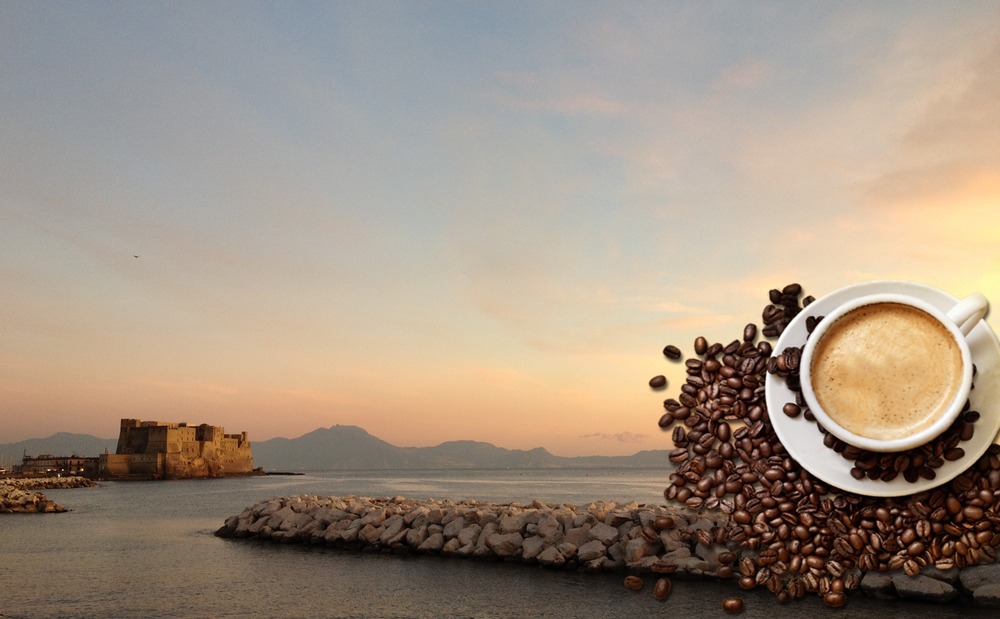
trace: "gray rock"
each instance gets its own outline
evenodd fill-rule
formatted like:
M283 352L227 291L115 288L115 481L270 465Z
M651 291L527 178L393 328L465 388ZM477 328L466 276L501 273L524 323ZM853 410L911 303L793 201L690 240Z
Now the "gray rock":
M471 545L475 546L480 534L482 530L481 526L477 524L470 524L464 528L458 533L457 538L463 546L467 545Z
M641 537L636 539L630 540L626 543L624 560L630 565L638 561L644 557L655 555L660 548L660 544L657 543L653 544Z
M358 535L358 538L369 545L375 545L380 540L381 536L385 529L383 526L376 526L371 523L364 525Z
M498 525L494 521L483 526L477 541L477 556L481 556L484 550L489 551L487 544L488 538L498 532Z
M572 544L578 547L590 541L590 535L591 525L583 525L585 526L572 528L567 531L564 536L564 541Z
M892 578L894 587L901 598L910 599L916 599L935 602L948 602L958 598L959 592L952 586L942 581L922 575L910 576L903 574L894 574Z
M1000 607L1000 581L988 584L983 584L975 589L973 594L973 598L976 604L981 606L996 607Z
M487 540L488 547L491 548L498 557L512 557L520 552L523 541L523 539L520 533L513 532L511 533L495 533L489 536Z
M960 583L966 590L973 593L983 586L995 583L1000 583L1000 564L988 564L968 567L961 570L960 575Z
M607 555L610 560L624 564L625 548L627 542L621 540L613 544L612 544L607 547Z
M457 536L465 526L465 517L458 517L451 520L444 526L443 533L444 536L449 539Z
M666 552L671 552L683 548L689 548L689 544L681 541L675 531L660 531L660 540Z
M894 599L897 597L894 584L892 578L888 575L875 572L869 572L862 578L861 587L865 594L876 599Z
M295 512L289 506L285 506L271 514L271 515L267 520L265 525L273 529L280 529L283 520L290 517L295 516Z
M601 522L599 522L591 528L589 534L592 539L601 542L604 546L608 546L616 541L619 533L617 528Z
M562 553L555 547L551 546L542 551L538 556L538 562L545 566L556 567L564 565L566 560Z
M602 557L606 554L606 547L601 541L595 539L577 548L577 558L582 562L587 562Z
M522 514L511 515L507 515L500 518L499 524L499 528L502 533L520 533L524 528L528 519L525 514L521 513Z
M694 575L709 573L713 571L712 564L696 556L691 556L684 558L677 558L674 562L677 566L678 571Z
M545 513L539 520L537 527L537 534L542 537L548 542L557 543L563 539L563 526L556 517L549 513Z
M419 548L428 537L428 530L427 526L420 526L422 527L408 529L406 535L406 544L412 548Z
M568 560L574 558L576 555L577 549L577 545L567 542L563 542L556 547L563 557Z
M546 548L546 541L540 534L524 539L522 546L522 558L526 560L531 560L536 559L541 552Z
M692 556L690 548L686 546L684 546L665 553L662 557L663 560L676 564L681 561L689 558Z
M940 581L945 582L954 587L959 587L960 577L963 570L955 568L955 569L942 570L935 567L926 567L921 570L920 574Z
M443 534L439 533L434 533L426 538L424 542L417 549L422 552L439 552L443 547L445 542Z
M380 539L381 543L388 544L392 538L400 537L401 532L405 537L405 533L402 533L406 527L403 516L397 514L385 520L383 525L385 529Z

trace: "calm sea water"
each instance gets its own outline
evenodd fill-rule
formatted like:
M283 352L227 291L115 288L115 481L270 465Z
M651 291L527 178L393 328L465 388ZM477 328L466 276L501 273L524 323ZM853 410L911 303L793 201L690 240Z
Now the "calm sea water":
M0 617L531 617L636 617L674 615L680 617L722 616L721 599L734 594L745 598L747 607L742 617L808 616L867 617L871 616L942 617L994 616L978 609L868 600L854 596L847 609L827 610L816 597L779 607L767 592L742 592L732 583L675 581L670 599L660 603L651 596L652 577L640 593L623 588L621 575L595 575L550 570L511 562L498 563L431 557L346 552L306 545L281 545L214 538L213 533L226 518L265 498L298 494L388 496L505 502L541 500L582 504L599 499L660 503L666 475L661 471L538 470L534 471L400 471L315 473L304 476L134 483L108 482L96 488L46 491L46 495L74 511L55 515L11 515L0 518Z

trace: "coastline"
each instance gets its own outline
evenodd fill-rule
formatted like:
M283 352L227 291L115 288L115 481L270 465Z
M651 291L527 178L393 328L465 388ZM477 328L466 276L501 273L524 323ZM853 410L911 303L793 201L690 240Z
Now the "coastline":
M547 568L602 573L618 573L663 579L732 581L735 591L767 585L749 577L761 552L744 549L724 538L729 517L721 511L600 501L583 506L534 501L530 504L448 500L300 495L265 499L226 519L215 536L240 540L259 540L283 544L312 544L353 551L416 554L497 561L514 561ZM911 576L903 570L862 572L856 568L845 571L844 578L853 594L879 599L903 599L994 607L1000 606L1000 564L985 561L979 564L945 570L932 568Z
M71 477L24 478L0 478L0 513L64 513L68 509L50 500L42 493L35 490L50 489L66 489L71 488L94 487L96 483L84 477L75 476Z

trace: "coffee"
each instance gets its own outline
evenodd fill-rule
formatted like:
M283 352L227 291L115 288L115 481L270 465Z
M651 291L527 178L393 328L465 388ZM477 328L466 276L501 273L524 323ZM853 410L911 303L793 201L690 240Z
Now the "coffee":
M813 352L810 370L816 399L830 418L850 432L868 438L886 440L905 438L929 427L946 411L958 392L963 378L962 352L952 333L934 317L920 309L900 303L882 302L862 306L841 316L827 330Z

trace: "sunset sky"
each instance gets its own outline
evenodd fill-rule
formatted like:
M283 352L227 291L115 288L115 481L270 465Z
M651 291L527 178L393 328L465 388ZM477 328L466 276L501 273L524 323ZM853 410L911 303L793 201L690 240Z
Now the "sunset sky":
M728 343L759 318L769 289L797 281L816 297L847 284L884 277L922 281L959 296L979 291L1000 305L1000 6L999 2L447 2L0 2L0 444L67 431L115 438L120 417L213 424L261 440L341 424L355 424L398 446L425 446L456 439L481 440L512 449L546 448L559 455L624 454L670 446L656 424L666 394L649 390L647 379L661 372L679 386L680 366L665 362L660 350L673 342L689 353L696 335Z

